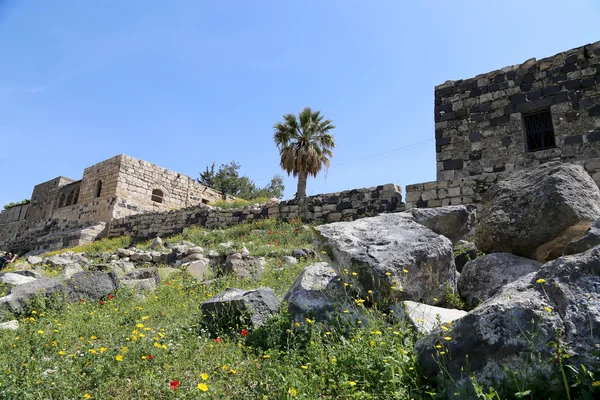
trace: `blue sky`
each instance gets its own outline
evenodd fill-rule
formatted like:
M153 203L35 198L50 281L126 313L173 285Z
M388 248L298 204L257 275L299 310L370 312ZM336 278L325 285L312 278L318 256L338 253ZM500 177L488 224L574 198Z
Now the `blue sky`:
M207 164L239 161L243 172L262 186L280 170L278 152L272 140L272 126L284 114L312 106L334 121L337 146L329 173L308 181L308 195L388 183L406 185L435 179L433 87L447 80L467 78L535 57L541 58L600 39L600 3L596 0L507 0L500 2L461 0L400 1L396 0L209 1L90 0L36 1L0 0L0 183L0 205L30 197L33 186L61 175L80 180L84 168L122 152L196 178ZM286 176L286 199L296 192L296 180Z

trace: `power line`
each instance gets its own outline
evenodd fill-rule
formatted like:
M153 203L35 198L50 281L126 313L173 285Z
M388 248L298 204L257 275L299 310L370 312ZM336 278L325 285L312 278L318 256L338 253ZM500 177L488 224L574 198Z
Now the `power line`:
M404 150L409 148L416 147L434 140L433 137L432 139L428 139L423 141L403 146L390 150L365 157L337 164L330 166L329 168L337 167L348 164L368 159L395 152L400 150Z

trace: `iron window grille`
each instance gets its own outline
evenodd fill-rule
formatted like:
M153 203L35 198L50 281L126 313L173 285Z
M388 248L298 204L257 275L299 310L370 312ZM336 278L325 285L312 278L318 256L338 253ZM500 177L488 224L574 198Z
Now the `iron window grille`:
M554 132L550 110L542 110L534 113L523 115L523 119L526 135L527 151L532 152L556 147Z

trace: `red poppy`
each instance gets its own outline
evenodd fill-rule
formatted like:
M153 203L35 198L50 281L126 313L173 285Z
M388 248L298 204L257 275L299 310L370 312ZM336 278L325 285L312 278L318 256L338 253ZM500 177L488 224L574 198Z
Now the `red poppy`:
M99 301L99 304L102 305L104 304L103 301Z
M112 300L114 297L111 293L109 296L109 300L110 298Z
M152 355L148 355L147 358L149 360L153 359L153 356Z
M79 299L79 302L82 303L85 301L83 299Z
M180 382L178 380L174 380L170 382L170 388L173 390L177 389L179 385Z
M220 343L221 342L221 338L219 337L218 336L215 340L216 343Z
M242 328L241 333L242 336L246 336L248 333L249 332L245 329L243 329Z

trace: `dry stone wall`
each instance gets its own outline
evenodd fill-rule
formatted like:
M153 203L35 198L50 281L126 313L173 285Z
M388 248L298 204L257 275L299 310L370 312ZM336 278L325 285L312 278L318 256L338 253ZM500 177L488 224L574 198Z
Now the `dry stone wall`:
M574 161L597 157L600 153L600 41L540 60L532 59L522 64L508 67L464 80L449 81L435 88L435 125L437 172L437 181L449 181L488 173L509 172L535 166L550 160ZM543 110L550 111L556 145L537 151L527 143L528 128L524 124L524 117Z
M1 212L0 213L0 224L4 224L12 222L20 221L24 220L26 215L29 208L29 204L24 204L26 205L21 205L12 207Z
M270 206L264 204L240 209L224 209L202 205L167 212L133 215L111 221L107 234L110 238L126 235L134 237L147 238L158 236L167 236L179 233L186 227L199 226L210 228L224 227L266 218L274 218L285 220L300 218L306 221L323 220L330 222L334 222L342 220L352 220L363 217L375 215L385 212L396 212L404 210L400 188L392 183L375 187L313 196L302 199L286 201Z

